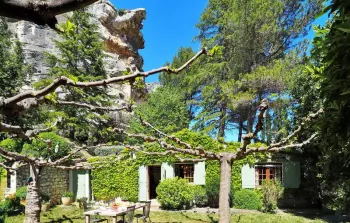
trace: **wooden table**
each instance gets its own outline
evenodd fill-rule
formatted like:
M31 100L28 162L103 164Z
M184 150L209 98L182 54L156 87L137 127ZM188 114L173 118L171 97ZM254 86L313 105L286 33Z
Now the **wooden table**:
M117 223L117 217L119 216L123 216L128 212L126 207L120 207L116 210L115 210L111 208L101 208L94 210L84 212L85 218L85 223L90 223L90 216L96 215L99 216L105 216L112 217L113 219L113 223ZM145 204L137 204L135 207L135 209L145 208Z

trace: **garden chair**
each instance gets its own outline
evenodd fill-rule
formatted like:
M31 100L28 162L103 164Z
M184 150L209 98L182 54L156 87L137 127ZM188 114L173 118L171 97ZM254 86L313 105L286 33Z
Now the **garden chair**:
M101 216L95 215L93 215L91 221L92 223L107 222L107 223L110 221L106 218L101 218ZM86 208L84 208L85 210L83 211L88 211L96 209L94 206L94 203L90 202L89 202L86 204Z
M143 209L143 214L137 214L136 213L135 218L137 218L137 223L139 218L143 220L143 222L146 222L148 218L150 223L151 222L150 215L149 217L150 213L151 201L141 201L139 202L145 204L145 207Z
M133 223L135 208L135 206L129 206L131 207L127 207L127 213L124 215L123 220L118 221L117 223Z

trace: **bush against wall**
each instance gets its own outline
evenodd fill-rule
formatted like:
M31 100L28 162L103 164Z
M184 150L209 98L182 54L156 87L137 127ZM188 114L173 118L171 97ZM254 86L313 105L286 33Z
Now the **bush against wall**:
M264 180L262 184L261 190L262 194L262 209L264 212L271 213L275 213L277 209L277 205L278 199L282 197L284 189L281 184L278 180Z
M209 205L214 208L218 208L219 198L220 176L220 164L216 161L206 161L206 187ZM231 188L230 203L232 207L235 200L233 196L234 192L242 190L242 181L241 170L243 165L247 164L252 165L259 160L263 160L266 158L264 154L258 154L254 155L250 155L241 160L235 161L232 165L232 169ZM229 149L234 150L240 147L240 143L230 143Z
M187 180L181 178L175 177L176 178L172 178L166 179L160 182L156 189L157 195L157 199L160 204L162 209L172 210L176 210L183 209L185 204L186 208L188 208L191 206L191 202L192 202L194 198L192 185L189 184Z
M15 194L21 201L25 200L27 195L27 188L26 186L22 186L24 187L20 187L19 190L18 188Z
M193 199L195 203L194 204L198 207L206 207L208 204L208 199L207 192L205 187L201 185L194 185L192 186L193 194Z
M234 206L237 208L241 209L256 210L260 210L262 206L261 200L259 195L255 190L247 189L242 189L244 190L236 191L234 194Z

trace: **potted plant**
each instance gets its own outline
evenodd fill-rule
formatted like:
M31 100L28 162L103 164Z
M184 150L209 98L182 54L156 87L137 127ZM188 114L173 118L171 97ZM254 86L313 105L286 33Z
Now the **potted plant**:
M75 201L78 203L76 203L78 208L82 209L86 209L87 205L88 198L86 197L81 197L83 198L79 198Z
M49 210L50 206L50 197L48 195L42 194L41 197L41 211L45 212Z
M63 193L62 198L61 197L62 204L66 206L71 205L72 201L73 193L69 191L65 191L67 192Z

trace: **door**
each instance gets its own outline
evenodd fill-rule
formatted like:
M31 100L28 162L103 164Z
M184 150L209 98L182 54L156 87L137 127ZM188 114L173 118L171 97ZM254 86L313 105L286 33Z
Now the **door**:
M77 170L73 171L73 188L74 200L77 198L87 197L89 200L89 175L87 171L85 170Z
M144 201L148 200L149 193L148 190L148 177L149 179L148 172L148 167L143 165L139 167L139 192L138 197L140 201Z
M150 166L148 167L149 183L149 199L155 199L157 196L156 189L159 184L161 180L161 166L159 165L155 166Z

